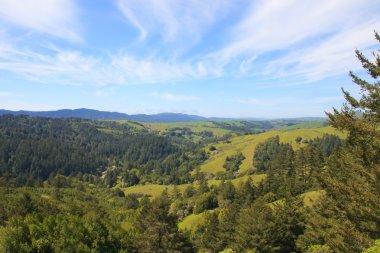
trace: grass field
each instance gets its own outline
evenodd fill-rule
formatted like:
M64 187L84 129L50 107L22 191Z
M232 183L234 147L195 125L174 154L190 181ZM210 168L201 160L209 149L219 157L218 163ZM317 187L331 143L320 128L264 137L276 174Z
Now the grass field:
M326 123L322 121L312 121L310 122L300 122L295 124L291 126L281 127L278 129L291 130L302 129L306 129L321 128L326 126Z
M212 174L215 174L220 171L226 171L223 167L226 157L236 154L238 152L242 152L246 159L242 163L239 171L242 172L252 168L254 150L257 144L264 141L270 137L279 136L282 143L291 143L294 149L298 149L306 144L301 143L299 144L295 141L296 137L302 137L303 140L308 140L323 136L323 134L334 134L343 138L344 134L335 130L335 129L329 126L327 127L306 129L284 130L269 131L261 134L238 136L231 138L229 142L221 142L213 145L217 150L213 152L208 160L200 166L200 171ZM208 151L211 145L206 147L206 151Z
M147 185L137 185L125 188L121 188L124 192L126 194L143 194L155 197L159 196L165 189L167 189L169 193L173 191L174 187L174 185L164 185L151 184ZM253 182L257 184L262 180L264 179L266 175L262 174L263 175L259 175L245 176L231 180L231 181L235 186L239 186L240 183L248 179L248 177L251 177ZM207 181L209 186L214 185L218 186L220 184L221 180L209 180ZM184 191L190 184L184 184L180 185L177 185L178 189L183 193ZM199 185L195 182L193 185L196 187Z
M169 193L173 191L174 187L174 185L163 185L152 184L148 185L137 185L125 188L122 188L125 194L143 194L148 195L154 197L158 196L166 189L167 189ZM178 189L182 192L191 184L181 184L183 185L178 185Z
M313 191L307 192L301 195L303 198L305 206L312 207L317 200L322 197L325 193L325 191L321 190L316 190L318 191Z
M210 131L214 133L212 134L219 137L222 136L226 134L232 133L232 131L216 126L213 122L178 122L176 123L144 123L144 126L150 129L155 130L161 132L165 132L169 130L169 129L178 128L188 128L192 130L193 132L198 133L206 131Z
M257 185L261 181L265 179L266 175L267 174L261 174L259 175L254 175L248 176L248 175L234 179L231 180L231 181L235 187L238 187L240 184L248 179L248 177L251 177L253 183ZM221 180L210 179L212 180L208 180L208 185L210 186L212 185L219 186L221 182Z
M207 211L199 214L192 214L184 218L179 224L179 229L182 230L188 230L193 231L198 225L203 223L205 219L205 213L211 211ZM299 195L303 198L304 204L305 206L312 207L317 200L326 193L322 190L315 190L317 191L312 191ZM278 200L274 202L269 204L269 205L273 207L276 205L281 205L282 202L283 204L283 200Z
M205 212L198 214L191 214L183 219L180 223L179 221L178 228L181 230L188 230L192 231L193 230L199 225L203 223L205 219Z

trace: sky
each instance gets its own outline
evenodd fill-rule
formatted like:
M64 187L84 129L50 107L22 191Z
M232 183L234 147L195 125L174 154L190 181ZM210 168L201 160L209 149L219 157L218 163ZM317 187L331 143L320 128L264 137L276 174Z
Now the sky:
M12 110L47 110L85 108L121 112L130 114L171 112L220 117L244 117L267 118L294 117L321 117L333 107L339 108L344 101L341 87L357 95L360 90L351 81L348 75L349 70L364 76L361 66L355 57L354 50L359 49L368 55L378 48L374 35L374 30L380 31L380 0L215 0L211 1L199 0L28 0L22 1L0 0L0 108Z

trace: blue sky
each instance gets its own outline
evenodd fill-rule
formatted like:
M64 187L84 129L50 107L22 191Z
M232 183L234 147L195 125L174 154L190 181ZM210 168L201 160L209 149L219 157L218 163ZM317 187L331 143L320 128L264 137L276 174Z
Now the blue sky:
M21 1L0 0L0 108L15 110L49 110L67 108L88 108L129 113L142 113L179 112L206 116L274 118L281 117L322 116L334 106L339 108L343 101L340 88L344 88L354 93L358 92L357 87L352 84L347 74L350 69L360 73L360 65L353 54L356 48L368 53L377 47L373 34L374 29L380 31L380 0L220 0L209 1L201 0L30 0Z

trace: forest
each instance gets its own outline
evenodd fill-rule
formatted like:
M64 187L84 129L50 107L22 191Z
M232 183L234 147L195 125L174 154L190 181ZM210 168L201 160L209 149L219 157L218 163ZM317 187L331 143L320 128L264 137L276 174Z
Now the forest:
M198 141L187 137L196 133L186 127L174 128L164 134L145 127L139 123L128 124L118 121L49 118L7 115L0 116L0 252L224 252L244 252L281 253L292 252L321 253L380 252L380 81L380 56L375 52L373 61L357 50L355 54L369 76L365 79L350 71L350 76L362 92L354 95L343 89L345 103L340 110L335 108L328 115L328 124L345 135L344 139L329 133L312 139L298 136L289 144L276 135L259 142L248 156L239 151L228 153L217 175L201 171L199 166L219 152L217 144L231 142L231 136L257 135L273 128L266 122L261 123L244 121L239 127L220 122L214 124L235 132L222 136L214 136L212 132L202 131L197 133ZM127 193L133 186L157 186L168 187L155 196L141 192ZM251 158L251 170L241 171L240 165ZM200 219L195 225L188 227L183 225L190 217ZM380 42L380 36L375 32L375 37ZM258 176L262 179L258 181L252 179Z

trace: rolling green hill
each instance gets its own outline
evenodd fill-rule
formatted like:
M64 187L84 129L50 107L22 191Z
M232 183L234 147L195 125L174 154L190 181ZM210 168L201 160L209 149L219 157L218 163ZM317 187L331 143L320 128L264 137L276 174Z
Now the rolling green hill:
M287 143L291 143L294 149L297 149L307 144L302 142L298 143L294 140L298 137L302 137L302 140L310 140L324 135L322 134L334 134L343 138L344 134L330 127L323 127L321 128L300 129L290 130L286 129L282 130L269 131L261 134L237 136L232 138L228 141L208 145L205 150L208 151L211 146L217 147L215 151L211 152L208 160L200 166L200 171L207 173L214 174L220 171L226 171L223 167L226 157L236 154L238 152L242 152L245 157L240 167L240 172L246 171L252 168L253 158L253 153L255 148L258 143L262 142L271 137L279 135L281 142Z
M160 195L166 188L170 194L173 190L175 185L164 185L152 184L148 184L146 185L137 185L125 188L121 188L124 192L126 194L140 194L147 195L152 197L156 197ZM236 186L237 186L242 182L248 179L248 177L251 177L252 181L256 184L257 184L267 176L263 174L261 175L244 176L231 180L231 182ZM217 186L220 184L221 180L216 180L212 179L207 181L209 186L213 185ZM192 184L182 184L177 186L179 190L183 193L186 188ZM193 185L198 188L198 184L196 181Z
M233 131L225 129L216 125L214 122L180 122L176 123L144 123L145 126L150 129L158 131L162 133L170 131L171 129L188 128L193 132L195 133L199 133L203 132L208 131L212 132L214 136L220 137L226 134L229 134L233 132Z

